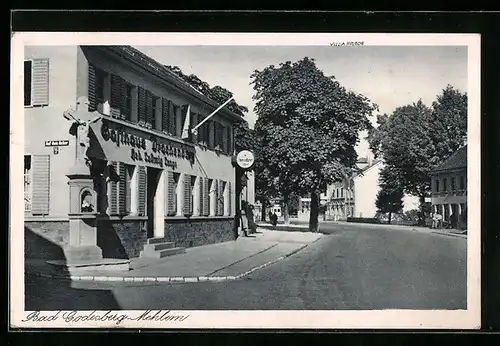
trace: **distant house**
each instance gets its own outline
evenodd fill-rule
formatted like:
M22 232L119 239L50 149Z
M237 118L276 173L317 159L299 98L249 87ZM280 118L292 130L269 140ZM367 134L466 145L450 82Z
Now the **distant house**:
M433 170L431 174L432 192L432 196L431 200L433 212L441 214L445 222L450 222L453 215L457 215L457 222L466 222L467 202L467 145L464 145Z
M329 186L330 196L327 215L329 218L342 219L349 217L355 217L372 218L376 216L377 212L376 203L377 195L380 189L379 182L380 173L385 164L380 160L359 160L357 165L360 172L355 174L350 178ZM405 195L403 199L404 206L403 211L418 209L419 205L418 197Z

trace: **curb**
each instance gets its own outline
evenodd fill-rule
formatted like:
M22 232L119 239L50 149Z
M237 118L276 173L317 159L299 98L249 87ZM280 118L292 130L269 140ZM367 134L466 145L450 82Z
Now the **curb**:
M251 258L260 254L278 245L278 243L272 245L271 246L252 255L246 257L242 259L223 267L216 270L206 275L209 276L210 276L233 265L236 264L237 264L249 258Z
M154 282L163 283L167 282L178 283L218 282L231 281L243 278L256 271L264 268L293 255L319 240L321 237L308 244L305 244L297 249L287 254L258 266L254 267L247 271L238 275L232 276L199 276L191 277L187 276L181 277L134 277L132 276L128 277L106 276L73 275L67 276L62 275L41 273L27 269L25 275L69 281L104 282Z
M440 235L454 237L458 238L467 239L467 235L458 234L450 233L440 232L432 231L431 233Z

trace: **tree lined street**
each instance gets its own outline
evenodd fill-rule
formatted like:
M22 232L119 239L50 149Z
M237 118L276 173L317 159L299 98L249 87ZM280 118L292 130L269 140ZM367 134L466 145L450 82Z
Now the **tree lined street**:
M104 310L109 309L170 309L174 310L223 309L237 310L254 309L258 310L303 309L362 309L466 309L466 239L365 225L361 227L354 225L325 223L320 226L322 231L330 234L296 254L252 274L246 279L220 283L142 284L112 285L75 283L79 289L70 288L67 283L46 279L27 276L26 295L27 309L51 310L56 309Z

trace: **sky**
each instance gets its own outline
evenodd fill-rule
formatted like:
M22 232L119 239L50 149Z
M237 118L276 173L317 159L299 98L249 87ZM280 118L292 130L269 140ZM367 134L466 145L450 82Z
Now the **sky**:
M179 66L185 74L194 74L212 86L220 85L233 92L236 102L249 108L246 119L252 128L257 118L253 111L256 102L251 98L254 94L250 76L256 70L261 70L270 65L278 65L282 62L299 60L307 56L316 60L316 65L327 75L332 75L347 89L364 95L379 106L380 112L391 114L396 107L410 104L419 100L430 106L438 94L449 84L463 92L467 92L467 47L445 46L373 46L351 47L313 46L134 46L138 49L163 64ZM371 156L364 138L366 134L362 132L357 150L360 156ZM375 115L371 120L375 123Z

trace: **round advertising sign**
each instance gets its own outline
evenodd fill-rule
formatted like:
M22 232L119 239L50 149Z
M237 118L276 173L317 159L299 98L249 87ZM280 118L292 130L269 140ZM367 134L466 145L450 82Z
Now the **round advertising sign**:
M254 154L250 151L246 150L242 150L237 154L236 161L239 166L244 169L246 169L252 166L254 162Z

